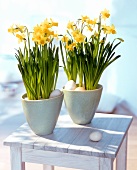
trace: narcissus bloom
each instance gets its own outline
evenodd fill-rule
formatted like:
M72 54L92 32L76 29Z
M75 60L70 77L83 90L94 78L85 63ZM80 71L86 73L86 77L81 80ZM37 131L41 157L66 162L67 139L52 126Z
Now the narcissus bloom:
M79 42L84 42L84 40L86 36L82 34L79 30L75 30L77 31L72 32L73 37L76 42L81 43Z
M14 25L14 24L8 29L8 33L9 32L14 34L18 32L25 33L26 29L25 26L18 25Z
M66 36L63 36L61 40L62 42L66 42L66 44L69 40L70 39Z
M41 25L45 26L47 28L51 28L52 26L50 22L49 23L48 19L45 19L44 22L41 23Z
M113 24L110 26L103 25L102 27L104 31L105 34L116 34L116 30L114 25Z
M8 30L9 33L13 33L14 34L16 29L15 28L13 24ZM17 29L17 31L18 31L18 30Z
M18 39L18 43L19 43L26 40L25 37L25 35L23 34L16 34L16 36Z
M105 9L103 9L105 10L101 12L102 18L105 19L109 18L110 14L109 10Z
M90 19L88 16L82 16L82 21L85 22Z
M78 33L80 34L76 34L78 35L74 37L75 41L79 43L84 42L84 41L86 37L87 36L82 35L84 34Z
M91 26L90 26L87 26L89 31L91 31L92 33L93 29Z
M69 21L67 25L67 28L71 30L74 30L74 25L75 27L74 22L71 22Z
M21 25L16 25L16 29L22 33L24 33L26 31L26 27Z
M74 51L73 50L76 45L75 41L74 43L67 45L66 44L66 49L70 51Z
M95 25L97 22L97 18L93 19L95 20L88 19L90 20L87 20L87 23L93 25Z
M112 24L109 29L110 29L111 34L116 34L116 30L114 25Z
M33 29L33 30L36 34L36 32L41 32L42 34L42 30L40 26L38 25L36 25Z
M54 26L58 26L58 22L54 22L53 19L50 18L51 25Z

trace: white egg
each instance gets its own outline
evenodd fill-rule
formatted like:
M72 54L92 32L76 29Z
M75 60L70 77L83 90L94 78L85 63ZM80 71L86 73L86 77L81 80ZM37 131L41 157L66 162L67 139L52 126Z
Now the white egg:
M77 91L85 91L85 88L83 87L78 87L74 90Z
M62 92L58 89L54 89L56 90L52 91L49 98L53 98L58 96L61 95Z
M90 140L96 142L101 140L102 138L102 133L98 131L96 131L92 132L89 136Z
M67 90L75 90L76 87L76 83L72 80L70 80L66 83L65 88Z

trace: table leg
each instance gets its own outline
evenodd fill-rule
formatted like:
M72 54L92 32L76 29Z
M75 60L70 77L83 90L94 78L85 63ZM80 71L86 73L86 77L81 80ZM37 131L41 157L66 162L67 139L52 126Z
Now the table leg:
M126 166L127 160L127 135L126 135L121 146L117 156L116 159L116 170L126 170L127 168L127 164Z
M11 161L11 170L25 170L25 162L22 162L22 158L21 149L20 147L12 147L11 145L10 149Z
M43 170L54 170L54 166L48 165L43 164Z
M113 170L113 163L114 159L104 158L99 158L99 170Z

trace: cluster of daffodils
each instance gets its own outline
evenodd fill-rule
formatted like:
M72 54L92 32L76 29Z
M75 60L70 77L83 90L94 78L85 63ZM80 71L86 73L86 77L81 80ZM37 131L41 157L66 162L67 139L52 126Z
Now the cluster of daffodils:
M28 31L28 30L26 26L18 25L13 24L8 30L8 32L14 34L18 39L18 43L23 42L21 41L26 41L26 34Z
M12 33L13 35L17 37L19 43L23 41L23 49L19 47L20 48L16 50L15 58L16 57L18 61L18 67L21 73L22 77L26 90L28 99L33 100L37 100L42 98L45 99L49 98L52 93L53 97L57 91L54 92L56 86L59 68L59 47L56 46L54 40L58 39L58 35L55 30L54 32L54 27L58 27L58 23L53 21L52 19L46 19L41 23L36 25L33 29L34 30L30 32L26 26L16 25L12 25L8 30L8 32Z
M50 42L55 38L58 38L58 34L54 31L53 32L53 27L57 27L58 25L58 23L53 21L52 19L49 20L47 19L39 25L35 26L34 29L33 36L32 40L37 43L42 45L46 44Z
M39 45L43 45L42 46L50 42L55 38L58 38L58 34L53 30L53 27L57 27L58 25L58 23L53 21L52 19L45 19L45 21L38 25L38 24L33 28L33 32L30 32L29 32L27 27L25 26L17 25L13 25L8 29L8 33L9 32L15 35L18 39L18 41L19 43L23 41L26 42L28 39L30 42L30 34L32 33L32 41L33 41Z
M67 26L67 30L65 35L62 35L62 40L61 38L60 46L64 68L64 70L68 78L68 80L72 80L76 82L78 77L79 85L79 87L83 87L83 83L86 90L91 90L97 88L100 78L105 68L118 58L121 56L117 56L113 55L115 54L114 50L123 40L120 38L114 38L113 42L112 43L108 41L107 40L108 35L112 34L116 34L116 30L114 25L107 25L107 20L110 16L110 12L106 9L102 11L101 11L98 18L91 19L91 18L87 16L83 16L75 22L69 22ZM114 44L116 40L120 41L116 44Z
M93 36L97 37L101 35L101 33L106 34L116 34L116 30L114 25L113 24L109 26L107 25L106 24L106 19L110 17L110 15L109 11L105 9L105 10L101 12L99 18L90 19L90 17L86 16L82 16L81 18L76 21L76 23L72 22L69 22L67 26L67 35L64 35L62 38L62 42L64 42L65 47L68 51L72 51L79 43L82 43L88 40L89 42ZM99 41L102 42L103 40L103 36L102 39Z

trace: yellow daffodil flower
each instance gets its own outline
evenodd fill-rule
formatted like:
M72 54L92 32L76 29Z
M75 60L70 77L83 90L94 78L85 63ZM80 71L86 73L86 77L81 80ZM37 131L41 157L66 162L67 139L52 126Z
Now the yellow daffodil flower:
M41 34L43 34L50 35L51 31L47 28L45 27L41 27Z
M50 21L47 20L49 19L45 19L44 22L43 22L39 25L44 26L47 28L51 28L52 26L52 25Z
M75 41L79 43L82 42L84 42L85 36L78 30L76 30L72 32L72 35Z
M115 26L113 24L110 26L103 25L102 27L104 31L105 34L116 34Z
M111 34L116 34L116 30L114 25L112 24L109 29L110 29Z
M14 33L15 27L14 29L14 25L13 25L9 28L8 29L9 34L10 33Z
M94 25L97 23L97 18L93 19L95 20L89 20L91 19L87 20L88 25L89 24Z
M18 29L18 31L22 32L20 33L25 33L26 29L25 31L25 26L20 25L16 25L16 29Z
M58 23L57 22L53 22L52 25L53 26L58 26Z
M58 26L58 22L54 22L53 19L50 18L50 22L52 26Z
M41 26L38 25L33 28L34 32L34 33L41 32L42 32Z
M71 22L69 21L67 25L67 28L73 30L74 30L74 25L75 27L74 22Z
M14 24L8 29L9 34L10 33L13 33L14 34L20 31L19 30Z
M46 43L47 43L51 41L52 40L48 37L47 39L46 37Z
M25 37L25 35L23 34L16 34L16 36L18 39L18 43L20 43L25 40L26 40Z
M41 40L41 34L39 33L35 34L34 32L33 35L32 40L36 42L40 40Z
M86 37L86 36L80 33L78 34L77 34L74 38L77 43L79 43L84 42L84 41Z
M75 41L74 43L67 45L66 46L67 50L69 51L73 51L73 50L76 45Z
M54 36L54 31L50 31L50 35L53 36Z
M67 43L69 40L70 39L66 36L63 36L61 40L63 42Z
M58 39L58 34L56 33L54 33L53 37L57 39Z
M104 34L108 34L107 33L108 26L104 25L102 25L102 28L104 32Z
M91 26L90 26L87 26L89 31L91 31L92 33L93 29Z
M91 19L87 16L82 16L82 18L81 18L83 22L87 22L85 21L89 20Z
M76 30L72 32L72 36L75 37L79 34L79 30Z
M42 38L38 41L38 45L39 44L43 46L48 42L45 40L48 40L44 37L40 37Z
M101 12L102 18L105 19L109 18L110 14L109 10L105 9L103 9L105 10Z

